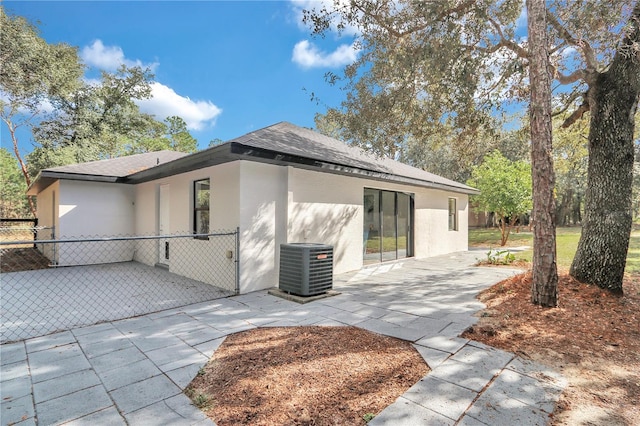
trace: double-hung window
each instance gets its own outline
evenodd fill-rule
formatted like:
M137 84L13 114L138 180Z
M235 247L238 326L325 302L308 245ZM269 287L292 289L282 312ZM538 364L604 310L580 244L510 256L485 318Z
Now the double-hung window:
M193 214L193 234L209 234L210 212L210 179L202 179L194 182Z

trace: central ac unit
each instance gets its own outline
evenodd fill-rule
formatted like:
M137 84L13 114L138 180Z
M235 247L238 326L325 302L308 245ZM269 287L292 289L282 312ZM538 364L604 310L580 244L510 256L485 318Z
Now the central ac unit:
M280 262L279 289L292 294L303 296L311 296L325 293L332 288L333 280L333 247L329 245L306 243L293 243L289 244L281 244L280 251Z

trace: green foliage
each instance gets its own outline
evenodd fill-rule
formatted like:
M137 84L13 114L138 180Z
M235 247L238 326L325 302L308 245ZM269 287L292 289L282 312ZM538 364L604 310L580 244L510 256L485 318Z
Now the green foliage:
M4 8L0 6L0 28L2 28L2 41L0 45L0 88L6 98L0 102L4 114L7 107L12 114L17 113L19 108L28 110L33 113L39 111L41 107L40 102L50 96L56 96L72 92L77 89L80 78L84 70L77 56L77 49L64 43L54 44L49 44L39 36L37 28L23 17L7 15Z
M57 109L34 128L34 138L38 145L28 156L29 170L34 174L45 168L116 157L138 153L162 150L173 150L191 153L197 151L197 142L188 131L183 119L176 116L168 117L163 124L150 115L141 112L134 101L151 97L150 81L153 77L149 70L138 67L127 68L123 66L115 73L103 72L100 84L85 83L81 89L66 97L51 98Z
M496 250L490 249L487 253L487 258L486 263L493 265L507 265L511 264L515 262L516 258L514 254L507 250Z
M22 174L18 164L15 158L9 151L4 148L0 148L0 218L27 218L31 216L29 206L26 195L27 188Z
M531 191L531 174L530 165L524 161L512 161L503 156L499 151L495 151L484 158L483 163L473 169L471 178L467 183L481 191L480 195L474 195L472 198L480 210L494 212L501 217L517 216L527 212L532 208Z
M201 409L205 407L206 407L209 402L209 398L205 394L199 393L193 398L193 402L195 406Z
M21 127L31 127L33 118L44 111L45 102L53 96L64 96L78 89L83 67L78 58L76 49L63 43L57 44L49 44L39 36L37 28L24 18L6 14L4 7L0 6L0 25L2 36L0 44L0 118L6 127L3 137L9 136L22 173L25 186L30 185L31 177L19 152L16 130ZM28 199L30 214L36 216L35 205L32 200Z
M371 413L367 413L363 415L363 420L367 423L374 419L375 418L375 414Z
M557 206L556 217L556 222L560 227L571 223L576 224L581 222L583 202L586 191L588 156L588 120L583 120L568 128L561 128L562 118L558 116L554 123L554 130L553 153L556 176L556 202Z
M150 94L150 81L152 77L149 71L138 67L127 68L123 66L114 74L103 72L99 84L85 82L80 89L66 96L60 96L49 98L56 109L36 126L33 133L37 146L29 157L30 168L34 173L43 168L81 162L117 157L127 153L126 147L135 144L141 134L145 134L148 127L153 125L154 120L149 116L141 113L133 100L148 98Z
M6 125L14 146L18 144L14 130L27 124L32 130L35 148L27 157L28 173L24 176L25 182L30 183L30 178L45 168L121 156L136 153L170 149L191 153L197 151L197 142L188 131L184 120L175 116L166 118L166 124L158 121L152 116L141 112L135 101L150 98L152 75L148 69L123 66L114 73L102 72L100 82L87 82L82 79L84 68L79 59L76 48L63 43L50 44L40 37L37 28L22 17L8 16L0 6L0 25L2 29L2 42L0 46L0 117ZM43 104L53 106L53 111L45 114ZM34 117L42 118L36 126L31 123Z
M558 267L566 270L570 267L577 248L581 232L581 227L560 227L556 229L557 261ZM470 246L493 246L498 245L501 239L500 231L493 228L488 229L480 228L469 230L469 242ZM636 230L631 235L629 249L627 256L626 267L625 272L631 274L640 274L640 231ZM526 245L531 246L533 243L533 237L531 233L521 233L517 234L511 234L509 245ZM518 253L518 257L526 261L531 261L532 255L532 250L530 249Z
M523 161L512 161L506 158L497 150L484 158L483 163L472 169L472 177L466 183L480 190L481 194L472 196L472 201L475 205L476 210L493 212L500 218L502 235L501 245L505 245L512 227L517 217L530 211L532 207L532 186L530 165Z
M180 117L176 116L172 116L165 119L168 128L167 130L167 134L169 142L169 146L171 150L189 153L197 152L197 141L189 132L185 121Z

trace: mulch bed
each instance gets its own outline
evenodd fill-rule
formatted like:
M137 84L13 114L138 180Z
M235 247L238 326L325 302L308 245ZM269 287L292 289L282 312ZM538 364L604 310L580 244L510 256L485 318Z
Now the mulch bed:
M363 425L429 372L429 368L409 342L376 334L353 327L306 327L260 328L228 336L209 362L185 391L196 405L201 407L217 425Z
M640 418L640 276L627 276L624 285L624 296L613 295L599 288L578 282L565 273L559 275L559 308L541 308L530 303L531 273L526 273L505 280L482 292L478 298L488 306L480 315L479 323L465 332L464 337L482 342L552 366L565 375L569 383L554 412L553 424L560 425L637 425Z
M0 249L0 268L1 272L14 272L31 270L44 269L49 268L50 261L35 248L31 247L32 248L16 248Z

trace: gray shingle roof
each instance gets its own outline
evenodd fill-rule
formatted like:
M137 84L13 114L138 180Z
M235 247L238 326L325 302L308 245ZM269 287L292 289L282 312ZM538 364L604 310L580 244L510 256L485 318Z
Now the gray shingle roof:
M227 162L240 160L257 161L281 165L290 165L324 172L351 175L382 181L388 181L471 194L479 192L468 186L390 159L377 157L362 150L311 130L299 127L287 122L281 122L231 140L223 144L190 155L172 151L161 151L47 169L42 171L30 188L28 194L34 195L58 179L72 179L135 184L149 181Z
M474 188L414 167L386 158L380 158L366 152L360 148L348 145L338 140L308 129L299 127L287 122L281 122L276 124L250 133L230 141L258 148L266 149L326 162L412 179L459 189L465 192L477 192Z
M161 164L169 162L187 155L186 153L166 150L132 155L115 158L70 165L56 167L43 170L43 172L55 172L69 174L76 174L98 176L125 177Z

